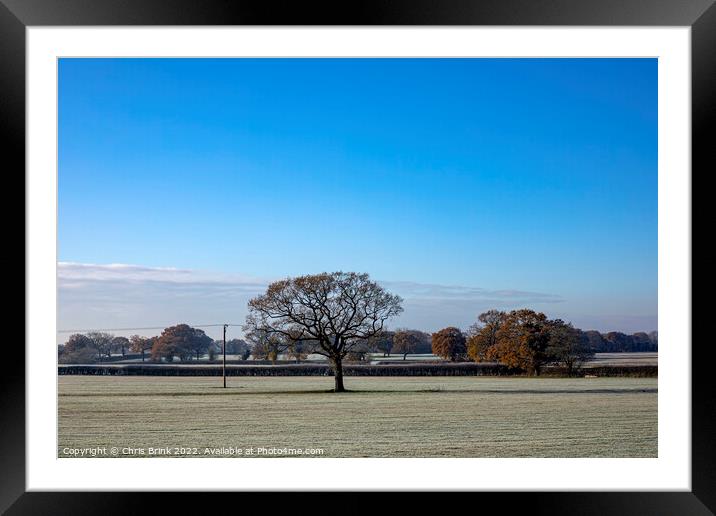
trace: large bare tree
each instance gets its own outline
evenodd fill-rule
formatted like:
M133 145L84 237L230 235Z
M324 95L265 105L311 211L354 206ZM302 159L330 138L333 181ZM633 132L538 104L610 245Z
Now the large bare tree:
M335 392L344 392L342 359L355 347L383 330L386 321L402 312L401 297L387 292L366 274L335 272L289 278L271 283L265 293L248 301L249 312L244 330L249 331L256 329L279 335L293 341L312 342L311 353L323 355L329 359L333 367L335 380Z

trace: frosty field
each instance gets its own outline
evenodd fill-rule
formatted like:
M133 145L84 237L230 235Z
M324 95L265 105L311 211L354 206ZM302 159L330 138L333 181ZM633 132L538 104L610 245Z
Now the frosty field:
M304 454L326 457L657 457L657 378L577 378L455 377L346 377L346 388L353 392L337 394L325 392L333 386L331 377L229 377L227 390L221 388L221 377L107 377L59 376L58 457L77 456L79 449L117 449L117 457L148 456L238 456L229 450L266 449L275 451L253 456L291 455L302 449Z

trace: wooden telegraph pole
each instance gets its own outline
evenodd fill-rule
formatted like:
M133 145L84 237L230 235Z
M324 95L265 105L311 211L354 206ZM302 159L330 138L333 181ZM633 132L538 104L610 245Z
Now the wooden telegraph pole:
M223 363L222 368L223 384L223 388L226 388L226 331L228 324L224 324L223 327Z

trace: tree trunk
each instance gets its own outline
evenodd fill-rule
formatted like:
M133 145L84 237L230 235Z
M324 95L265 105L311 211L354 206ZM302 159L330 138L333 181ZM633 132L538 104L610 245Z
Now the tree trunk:
M407 354L406 352L403 356L403 360L406 360Z
M145 360L145 352L143 348L141 352L142 358L142 362L146 361Z
M334 392L345 392L343 380L342 358L334 358L333 361L334 377L335 381Z

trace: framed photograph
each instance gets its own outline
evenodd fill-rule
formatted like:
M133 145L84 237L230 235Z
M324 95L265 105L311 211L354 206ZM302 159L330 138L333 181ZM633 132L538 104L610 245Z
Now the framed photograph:
M716 9L711 0L593 3L581 0L538 6L530 1L369 2L347 5L199 2L94 3L0 0L2 92L7 156L25 179L25 355L4 379L1 506L8 514L142 512L144 500L169 492L336 491L465 491L514 503L537 514L712 514L716 510L711 352L692 337L692 172L713 170L713 145L705 133L714 120ZM187 500L179 496L161 502L180 510Z

